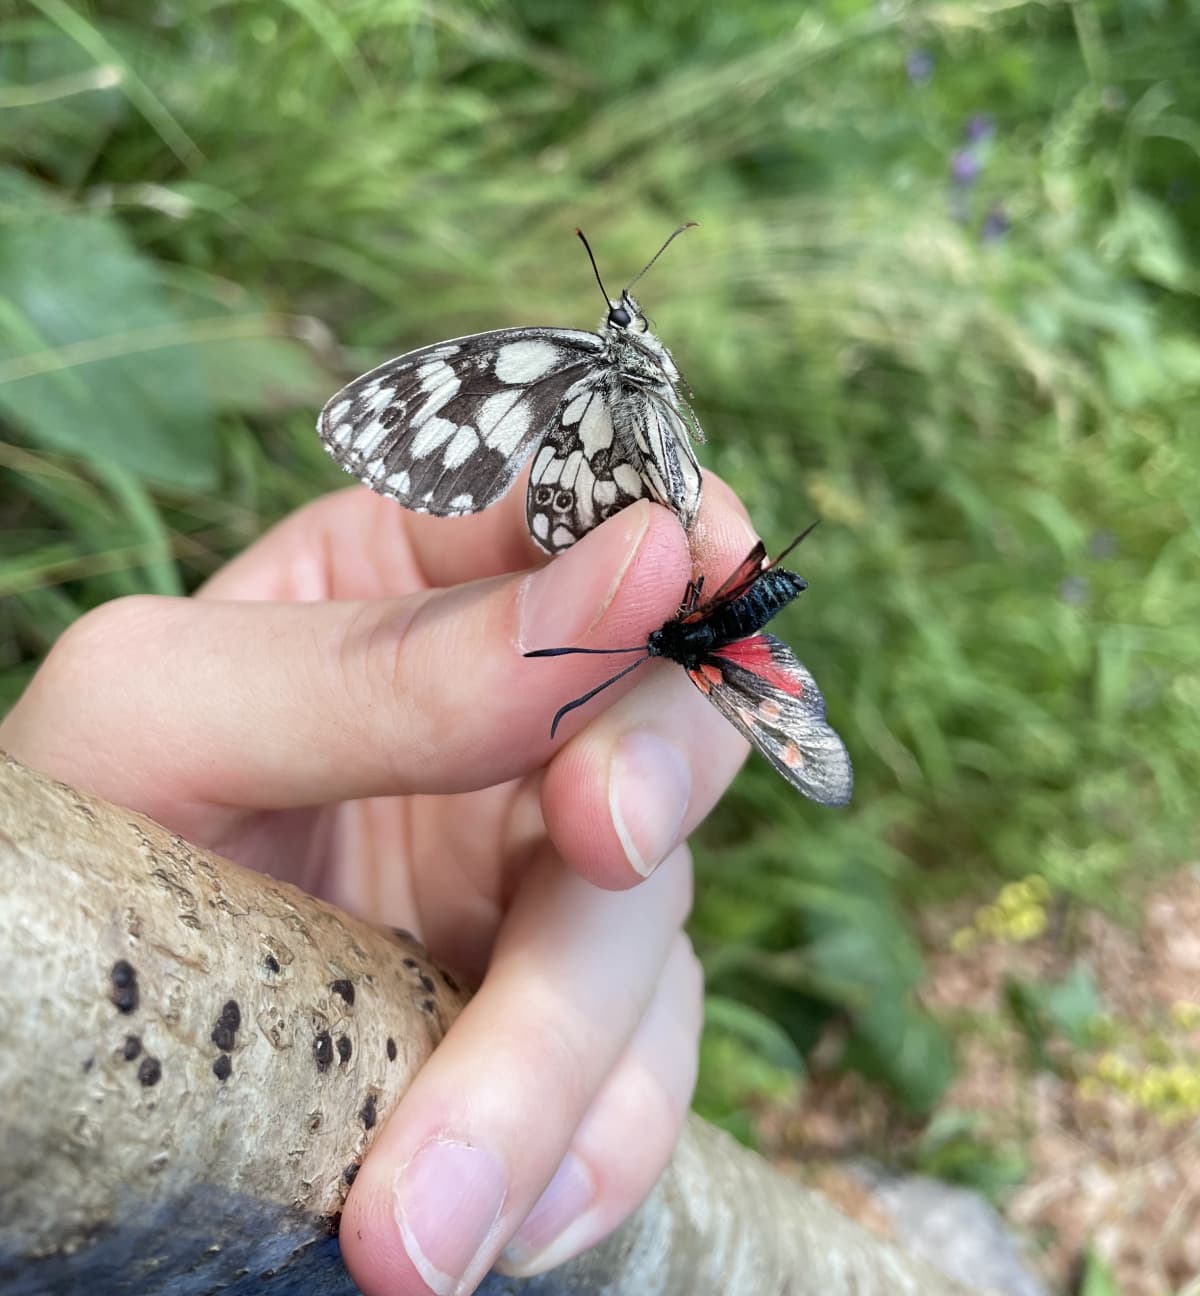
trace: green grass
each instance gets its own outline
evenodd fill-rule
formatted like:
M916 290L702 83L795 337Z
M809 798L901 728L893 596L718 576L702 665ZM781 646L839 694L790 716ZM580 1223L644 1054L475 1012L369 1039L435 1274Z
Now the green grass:
M952 1068L946 1038L915 1004L922 973L912 915L929 900L1038 871L1070 905L1130 906L1147 877L1188 857L1200 767L1200 404L1200 166L1199 11L1184 3L796 5L755 0L714 14L710 5L374 2L194 3L80 5L0 2L0 705L14 699L49 642L86 607L133 590L187 590L284 512L339 481L311 430L316 410L341 381L379 358L447 335L515 323L593 324L596 289L571 229L585 227L610 278L633 272L681 218L701 222L655 269L641 297L694 386L710 464L736 485L772 545L822 516L800 564L812 587L780 627L821 682L859 774L849 813L817 811L753 761L702 835L696 931L715 999L701 1104L744 1130L750 1098L790 1074L831 1015L849 1022L846 1062L885 1081L918 1110L933 1104ZM973 183L952 184L952 160L981 113L969 158ZM927 79L907 65L922 50L933 60Z

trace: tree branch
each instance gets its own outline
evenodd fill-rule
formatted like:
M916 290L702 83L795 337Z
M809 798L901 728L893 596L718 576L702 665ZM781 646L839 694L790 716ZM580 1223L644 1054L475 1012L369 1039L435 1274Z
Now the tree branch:
M349 1296L355 1290L339 1261L335 1229L350 1182L373 1138L467 998L412 937L369 927L294 889L199 850L145 818L44 778L7 759L0 768L0 1288L10 1296L49 1296L88 1290L109 1296L257 1292ZM903 1257L722 1134L692 1119L669 1169L644 1207L605 1244L554 1273L535 1280L487 1279L487 1294L602 1292L609 1296L898 1296L953 1296L963 1290Z

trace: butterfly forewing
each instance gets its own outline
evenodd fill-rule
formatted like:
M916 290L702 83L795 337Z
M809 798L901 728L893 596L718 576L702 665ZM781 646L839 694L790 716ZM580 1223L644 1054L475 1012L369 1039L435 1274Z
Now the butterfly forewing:
M348 384L327 403L317 424L322 441L334 460L378 493L390 496L411 509L447 516L478 511L497 500L512 482L559 407L564 392L594 362L603 345L597 336L581 330L506 329L444 342L391 360Z
M853 783L852 763L841 739L826 721L825 703L815 680L787 646L771 635L761 634L728 645L712 653L706 662L688 674L699 689L790 783L813 800L826 805L843 805L850 799Z

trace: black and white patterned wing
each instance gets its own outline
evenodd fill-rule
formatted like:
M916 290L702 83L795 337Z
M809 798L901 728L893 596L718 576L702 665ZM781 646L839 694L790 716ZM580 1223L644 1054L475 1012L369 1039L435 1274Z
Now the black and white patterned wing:
M690 423L675 401L673 393L657 389L635 390L634 394L615 403L615 418L619 437L629 439L641 454L641 473L649 488L650 497L676 512L684 529L690 530L699 508L701 493L701 472L691 445L693 434L699 436L693 415Z
M561 405L565 391L602 362L603 339L583 330L515 327L437 343L390 360L351 382L326 403L317 425L324 446L341 467L375 491L415 510L449 517L479 511L503 496Z
M654 390L623 384L619 375L605 369L580 379L568 389L535 455L526 500L527 523L536 542L551 555L561 552L610 515L646 496L676 511L686 529L690 527L700 504L701 474L691 448L688 426L672 404Z
M770 635L761 634L731 643L712 653L706 662L688 673L699 689L791 785L818 803L834 806L847 803L853 788L853 767L841 738L826 721L825 701L814 679L785 643Z

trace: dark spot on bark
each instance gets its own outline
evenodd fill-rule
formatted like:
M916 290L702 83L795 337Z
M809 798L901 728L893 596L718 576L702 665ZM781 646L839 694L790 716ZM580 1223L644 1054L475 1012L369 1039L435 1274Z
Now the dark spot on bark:
M157 1058L147 1055L140 1064L137 1072L138 1078L142 1085L146 1087L151 1087L158 1083L161 1078L162 1072L161 1064Z
M128 1014L135 1011L139 1004L139 990L136 969L127 961L122 959L115 962L110 972L112 988L110 997L120 1013Z
M214 1026L210 1036L213 1043L224 1052L230 1052L234 1049L236 1035L241 1023L240 1008L235 1000L228 1000Z
M212 1067L213 1074L218 1080L223 1082L228 1079L232 1071L232 1065L230 1057L226 1054L222 1054L213 1062Z
M443 970L441 974L444 981L447 986L453 993L460 993L460 986L454 978L447 972Z
M333 1043L330 1033L326 1030L322 1030L315 1037L313 1047L318 1072L325 1072L333 1062Z
M387 1056L389 1061L395 1061L397 1054L397 1048L393 1038L389 1037L386 1042L386 1046Z
M137 1058L142 1050L142 1043L139 1036L130 1034L126 1036L122 1051L122 1055L126 1061L131 1061Z
M418 969L420 965L418 961L411 957L407 957L402 960L403 965L407 968L412 969Z
M432 1014L435 1010L435 1003L433 999L428 998L421 1001L420 1006L420 1010L427 1014Z
M83 1070L85 1073L90 1071L94 1065L94 1056L86 1059L83 1064Z
M322 1122L322 1116L320 1112L313 1112L310 1116L308 1123L308 1128L310 1132L315 1132L320 1129Z
M361 1120L366 1130L370 1130L375 1126L377 1119L377 1097L373 1094L368 1096L359 1114Z
M349 1038L342 1034L338 1039L336 1045L338 1054L342 1064L348 1063L352 1054L352 1044Z
M269 972L276 974L280 972L280 964L274 955L268 954L263 963Z
M355 990L352 982L347 979L339 979L331 983L330 990L335 994L339 995L348 1005L353 1006L355 999Z
M433 993L436 988L433 979L423 972L419 976L419 981L422 987L426 992Z
M359 1171L360 1166L358 1162L347 1165L343 1172L343 1178L347 1185L352 1185Z

